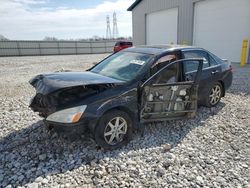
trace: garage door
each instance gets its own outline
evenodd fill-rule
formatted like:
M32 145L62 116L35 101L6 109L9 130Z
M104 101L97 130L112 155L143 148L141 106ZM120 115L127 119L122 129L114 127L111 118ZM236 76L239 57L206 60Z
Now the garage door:
M250 39L250 0L207 0L195 3L194 14L194 30L193 41L194 45L205 48L213 52L217 55L222 58L228 59L234 62L239 62L241 53L242 42L244 38Z
M175 9L170 9L153 13L147 14L146 19L146 32L147 44L151 45L154 44L164 44L177 43L177 34L178 14L178 8L173 8Z

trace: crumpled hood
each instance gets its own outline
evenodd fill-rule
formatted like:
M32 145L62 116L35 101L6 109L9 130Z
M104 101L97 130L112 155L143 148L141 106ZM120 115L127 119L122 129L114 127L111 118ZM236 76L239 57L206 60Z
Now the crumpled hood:
M101 84L120 84L124 82L122 81L108 77L98 74L91 72L87 71L85 72L62 72L47 74L39 75L34 77L34 78L29 81L32 86L36 88L37 93L39 93L45 95L52 92L56 91L60 89L78 86L92 85Z

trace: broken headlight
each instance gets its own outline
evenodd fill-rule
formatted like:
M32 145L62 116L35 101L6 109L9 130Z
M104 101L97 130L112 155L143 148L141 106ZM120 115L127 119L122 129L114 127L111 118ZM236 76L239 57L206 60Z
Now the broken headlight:
M58 111L48 116L46 119L48 121L56 122L61 123L74 123L78 122L85 110L86 110L87 106L88 105L82 105L84 106L79 106L71 108L69 108L64 110Z

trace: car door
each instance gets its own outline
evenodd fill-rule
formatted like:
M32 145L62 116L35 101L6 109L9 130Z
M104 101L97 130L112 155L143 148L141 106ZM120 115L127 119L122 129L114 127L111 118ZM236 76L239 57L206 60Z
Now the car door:
M141 98L140 111L140 122L162 121L167 120L187 118L194 117L196 113L197 109L197 96L198 84L200 77L203 63L203 59L182 59L168 64L153 75L141 86L140 93ZM182 65L191 61L197 63L197 67L196 74L193 80L186 81L181 77L177 76L182 74ZM165 79L159 79L159 77L163 77Z
M185 59L188 58L202 58L203 60L203 68L202 73L200 79L199 85L200 85L198 93L199 100L202 100L202 93L206 92L207 88L210 88L210 85L212 85L219 80L221 69L220 65L216 64L216 63L205 50L198 50L194 49L196 50L184 50L182 51L184 60ZM197 69L196 64L192 62L188 62L190 63L187 63L183 66L185 78L187 81L191 79L195 76Z

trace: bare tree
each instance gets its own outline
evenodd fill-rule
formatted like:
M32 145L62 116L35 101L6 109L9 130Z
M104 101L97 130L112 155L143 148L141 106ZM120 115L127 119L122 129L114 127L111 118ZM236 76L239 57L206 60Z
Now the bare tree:
M2 35L0 33L0 41L5 41L10 40L8 39Z
M51 37L47 36L42 40L49 41L56 41L59 40L55 37Z

